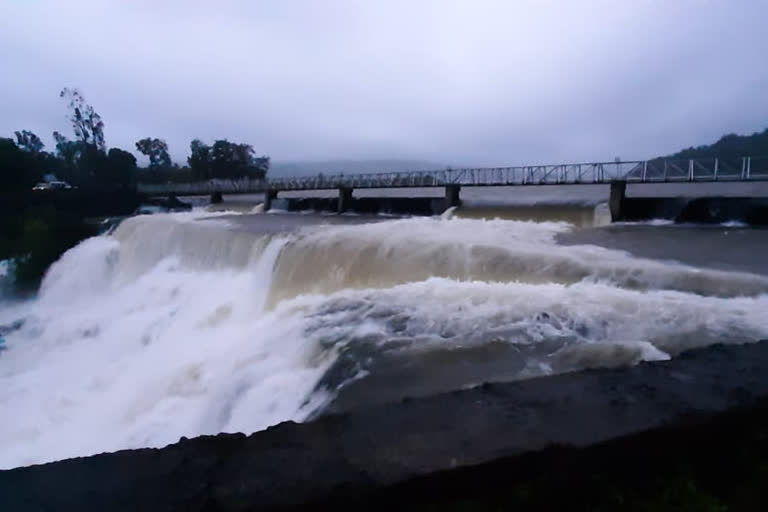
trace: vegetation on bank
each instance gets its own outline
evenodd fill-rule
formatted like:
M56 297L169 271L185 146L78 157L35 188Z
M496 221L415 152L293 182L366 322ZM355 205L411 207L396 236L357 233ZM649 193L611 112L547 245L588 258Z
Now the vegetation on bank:
M712 144L686 148L663 158L674 159L715 158L727 159L732 158L739 158L747 156L768 156L768 128L760 132L756 132L750 135L738 135L733 133L722 136L718 141Z
M13 274L16 291L22 294L28 294L36 291L47 268L67 250L86 238L97 234L96 224L85 222L77 215L64 211L59 211L50 205L46 207L35 207L17 215L0 215L0 260L11 260L11 270Z
M138 167L135 154L117 147L108 148L104 134L105 122L77 89L64 88L59 95L67 105L67 118L72 127L73 139L57 131L52 133L55 144L54 150L49 152L38 135L25 129L14 132L14 138L0 138L0 261L11 260L17 290L25 293L36 289L46 269L65 251L96 231L95 225L85 218L131 213L131 199L136 196L135 183L204 180L215 178L264 178L269 168L269 157L257 157L252 145L216 139L211 146L197 139L191 141L189 158L183 167L172 162L166 142L158 138L146 137L136 142L135 149L149 160L147 167ZM40 182L55 182L58 190L31 190Z

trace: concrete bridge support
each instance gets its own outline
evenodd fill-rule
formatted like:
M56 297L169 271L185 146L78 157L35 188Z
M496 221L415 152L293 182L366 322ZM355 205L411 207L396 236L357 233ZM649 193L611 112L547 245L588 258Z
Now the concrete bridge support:
M609 205L612 222L617 222L623 219L623 207L625 202L627 181L612 181L610 187L610 194Z
M353 189L350 187L345 187L343 186L338 189L339 192L337 213L344 213L349 207L351 205Z
M271 209L272 203L276 198L277 200L279 190L275 189L267 189L265 192L265 197L263 205L263 211L266 212Z
M460 198L460 194L461 186L458 184L450 184L445 186L445 208L448 209L448 208L460 206L461 202Z

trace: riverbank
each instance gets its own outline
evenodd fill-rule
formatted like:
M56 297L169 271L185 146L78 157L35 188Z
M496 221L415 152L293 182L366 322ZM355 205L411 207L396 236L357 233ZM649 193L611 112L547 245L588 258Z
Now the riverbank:
M687 453L707 453L699 445L705 443L724 457L731 443L756 456L738 467L755 479L763 466L750 439L764 439L765 399L768 395L768 342L736 346L715 346L687 352L667 362L644 363L628 369L594 370L503 384L488 384L467 390L371 407L302 424L287 422L249 436L237 434L198 437L160 449L131 450L0 472L0 508L7 510L72 510L95 509L122 510L257 510L342 499L347 504L377 496L412 505L409 494L422 492L422 503L453 504L463 496L442 499L428 489L441 480L467 482L467 499L477 501L471 483L483 481L488 474L495 474L496 492L491 505L507 491L545 504L529 492L551 483L567 486L588 483L584 496L599 496L610 510L608 497L631 500L636 487L621 487L636 466L638 485L652 485L662 470L680 468L680 484L669 482L671 492L682 492L685 501L711 496L689 485ZM506 481L492 465L474 468L475 474L449 473L406 484L411 478L493 462L515 468ZM672 446L686 438L694 432L689 452L645 452L655 439L667 439L658 446ZM657 467L649 461L633 466L632 453L660 453ZM618 479L619 495L599 475ZM601 458L593 459L578 449L592 446ZM731 438L708 437L723 428L734 434ZM515 488L514 470L530 478ZM719 419L713 416L738 407L748 408ZM649 437L628 437L664 427ZM626 471L613 472L610 464L623 464ZM619 438L616 451L606 443ZM530 456L538 461L529 474ZM544 450L555 445L574 447ZM552 493L551 500L566 498Z
M486 464L446 471L414 479L367 494L356 500L328 500L321 505L337 510L421 510L460 511L472 510L675 511L763 511L768 504L768 492L765 487L768 470L768 401L764 399L754 405L737 408L710 416L694 414L677 424L615 439L587 447L558 446L517 457L504 458Z

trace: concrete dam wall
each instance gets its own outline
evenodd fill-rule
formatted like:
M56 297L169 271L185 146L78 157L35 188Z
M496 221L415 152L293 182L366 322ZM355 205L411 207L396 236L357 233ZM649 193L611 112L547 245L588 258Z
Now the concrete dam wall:
M693 223L716 224L727 222L738 222L754 225L768 225L768 198L738 197L629 197L625 195L626 187L624 183L617 183L612 187L609 202L612 222L631 221L645 221L655 219L663 219L681 223ZM272 207L294 212L304 211L350 212L364 214L422 215L428 216L441 214L451 206L461 206L462 201L457 197L355 197L349 192L335 197L274 198ZM529 207L540 209L548 206L537 204ZM510 209L520 209L526 206L510 205ZM553 209L563 205L551 205Z
M753 225L768 225L768 198L730 197L714 197L692 198L677 197L675 198L625 198L622 203L619 218L613 221L641 221L655 219L663 219L672 220L678 223L693 223L716 224L727 222L740 222Z

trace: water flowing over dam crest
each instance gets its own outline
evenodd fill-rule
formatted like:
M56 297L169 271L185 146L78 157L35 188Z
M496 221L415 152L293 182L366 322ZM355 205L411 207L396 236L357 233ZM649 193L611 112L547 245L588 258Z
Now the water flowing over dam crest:
M480 219L481 215L386 219L346 219L273 229L278 215L214 215L197 212L129 217L111 234L89 239L72 249L50 268L37 299L0 308L0 325L18 324L6 336L7 349L0 354L0 406L6 413L0 425L0 469L126 448L163 446L184 437L222 432L254 432L285 420L303 421L325 411L476 385L484 381L521 379L600 366L618 366L670 358L689 348L717 343L739 343L768 338L768 277L749 272L696 267L672 261L644 259L623 251L585 244L563 245L557 238L587 223ZM571 208L578 219L584 210Z

